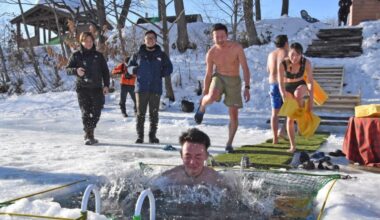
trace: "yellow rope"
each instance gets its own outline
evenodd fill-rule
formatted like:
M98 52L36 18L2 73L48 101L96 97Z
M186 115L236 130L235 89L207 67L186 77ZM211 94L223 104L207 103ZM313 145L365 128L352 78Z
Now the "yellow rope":
M76 181L68 184L57 187L42 191L35 193L20 197L10 200L4 202L0 202L0 206L2 204L9 204L13 202L21 199L30 197L41 194L56 190L64 188L81 182L88 181L85 179L77 181Z
M323 215L326 203L330 193L333 187L337 181L339 179L335 179L332 184L328 191L325 199L319 214L317 220L321 220Z
M75 220L79 218L74 219L70 218L56 217L44 216L36 215L26 214L16 213L12 213L0 212L0 215L6 215L22 217L38 218L43 219L48 219L65 220Z

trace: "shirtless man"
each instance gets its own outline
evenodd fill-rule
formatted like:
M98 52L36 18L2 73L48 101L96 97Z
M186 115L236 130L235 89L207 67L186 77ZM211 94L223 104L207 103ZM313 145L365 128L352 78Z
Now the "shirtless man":
M224 25L220 23L213 25L212 32L213 40L215 44L208 52L206 56L206 73L204 83L203 97L199 107L194 117L197 124L201 124L207 105L211 104L215 101L220 101L222 94L225 94L224 103L229 109L229 115L230 119L228 140L226 144L226 152L229 153L233 152L232 143L238 127L238 109L243 107L241 92L241 81L239 73L239 67L242 66L244 77L245 86L244 87L244 99L247 103L250 99L250 74L243 48L240 44L227 40L227 27Z
M285 137L285 123L281 128L278 134L278 114L280 109L282 105L282 99L279 88L278 79L278 68L282 61L287 55L289 47L288 43L288 39L286 35L278 35L275 40L276 49L268 55L267 64L267 70L269 74L269 79L271 103L272 110L271 119L271 127L273 135L273 144L278 144L278 136Z
M180 136L179 141L182 147L180 154L183 162L183 165L178 166L174 168L163 173L162 176L167 178L168 182L166 183L169 185L187 185L191 186L201 184L205 184L213 186L223 187L224 182L222 176L217 172L211 168L204 166L204 162L207 160L208 156L207 150L210 145L210 140L207 134L195 128L192 128L185 132Z

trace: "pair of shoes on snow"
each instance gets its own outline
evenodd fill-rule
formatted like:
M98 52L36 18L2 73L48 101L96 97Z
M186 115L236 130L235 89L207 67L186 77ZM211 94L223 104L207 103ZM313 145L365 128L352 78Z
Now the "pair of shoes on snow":
M315 165L312 161L308 160L310 161L306 161L299 165L298 168L304 169L307 170L311 170L315 169Z
M205 112L201 112L200 110L200 106L199 106L194 116L194 119L197 124L201 124L202 123Z
M340 150L338 149L334 152L329 152L329 155L331 156L338 157L342 157L340 156L345 157L346 155Z
M295 168L304 163L310 161L310 157L309 156L306 152L302 151L300 152L295 152L293 155L292 162L291 160L290 166Z
M153 144L157 144L159 143L159 139L155 137L153 138L149 138L149 143ZM137 138L135 142L137 144L141 144L145 141L141 138Z
M317 165L318 169L323 170L339 170L339 166L331 163L330 161L319 161L318 166Z

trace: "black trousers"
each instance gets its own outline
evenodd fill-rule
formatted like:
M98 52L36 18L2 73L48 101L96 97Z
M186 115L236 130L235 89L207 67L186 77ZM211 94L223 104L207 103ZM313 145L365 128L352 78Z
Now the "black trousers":
M100 118L101 112L102 107L103 109L104 99L105 99L102 88L79 88L76 90L77 94L79 106L82 114L82 121L85 132L86 131L90 130L95 128Z
M149 107L149 111L150 127L149 136L151 137L155 137L157 130L158 122L159 120L158 115L160 99L160 95L159 94L151 93L136 93L137 114L136 127L137 133L139 138L143 139L144 133L144 128L145 116L147 109L148 105Z
M133 101L134 105L134 109L135 113L137 111L136 106L136 99L134 89L135 91L135 86L131 85L123 85L121 84L120 96L120 100L119 105L122 112L126 112L126 103L127 95L129 94Z

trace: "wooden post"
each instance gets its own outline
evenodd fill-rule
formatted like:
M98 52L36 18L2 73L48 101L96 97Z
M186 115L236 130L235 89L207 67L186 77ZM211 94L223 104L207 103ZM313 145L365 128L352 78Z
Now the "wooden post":
M44 45L47 44L46 37L46 30L47 29L43 28L43 39ZM50 40L49 39L49 41L50 41Z
M40 45L40 38L39 27L37 26L35 26L35 34L36 46Z
M17 26L16 31L16 38L18 50L20 47L20 43L22 42L20 42L22 38L21 37L21 26L19 21L16 26Z

